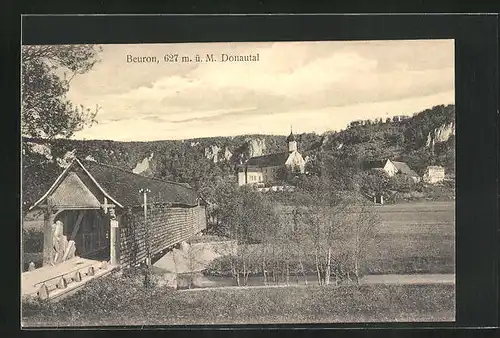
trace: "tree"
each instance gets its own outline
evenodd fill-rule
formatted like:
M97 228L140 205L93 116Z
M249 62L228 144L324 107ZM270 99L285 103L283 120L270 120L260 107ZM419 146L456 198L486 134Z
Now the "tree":
M338 263L346 272L353 271L356 284L359 284L361 273L361 269L368 253L369 243L375 239L380 221L374 212L373 213L368 205L368 202L358 195L354 194L350 196L344 196L343 204L343 217L339 227L338 236L339 240L337 249L340 253L341 260Z
M416 184L413 180L412 178L407 175L398 173L390 178L389 184L392 190L405 193L415 190L416 186Z
M95 117L99 109L97 105L94 110L81 106L76 106L66 98L71 80L77 75L86 73L96 64L101 47L93 45L54 45L50 46L26 45L22 47L22 74L21 78L22 94L21 117L21 131L23 136L52 139L56 137L62 137L69 138L77 131L95 122Z
M358 189L339 192L334 189L329 181L323 178L315 181L310 181L308 185L301 188L310 196L294 212L294 216L298 221L300 231L296 240L301 253L312 252L319 284L330 285L332 273L334 274L336 283L346 275L349 280L349 273L353 272L358 282L361 272L361 267L367 252L367 243L373 239L376 232L378 221L366 204L370 203L360 194Z
M207 196L211 196L216 207L216 211L217 223L215 231L219 235L225 236L238 243L238 248L237 252L229 257L231 266L232 274L238 286L242 284L246 285L251 271L256 269L257 267L251 264L255 262L261 247L253 244L261 242L266 243L273 231L275 223L277 224L274 211L274 206L266 195L262 194L248 186L239 187L228 183L220 182L213 188L205 187L203 193Z
M405 141L404 136L402 133L396 133L388 133L386 136L388 143L389 146L403 146Z
M381 194L387 191L391 186L390 182L390 177L384 172L380 171L370 170L371 171L366 171L359 174L359 179L362 190L366 193L370 195L377 194Z

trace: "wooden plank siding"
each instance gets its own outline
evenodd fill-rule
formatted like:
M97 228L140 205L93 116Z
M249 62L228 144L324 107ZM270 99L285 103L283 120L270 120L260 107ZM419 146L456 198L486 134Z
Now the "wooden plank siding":
M150 228L150 236L151 254L154 255L165 249L188 239L206 228L206 215L204 206L195 206L193 207L156 207L148 210L148 221ZM132 266L145 260L146 256L146 236L147 232L144 222L143 208L133 208L130 213L126 213L121 217L119 241L120 241L120 264L123 266Z

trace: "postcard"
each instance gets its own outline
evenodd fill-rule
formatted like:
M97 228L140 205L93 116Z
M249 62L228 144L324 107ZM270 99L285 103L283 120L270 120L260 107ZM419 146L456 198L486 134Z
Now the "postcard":
M23 327L72 326L279 324L332 323L455 322L455 89L454 40L415 40L317 41L25 45L21 46L22 201L21 290Z

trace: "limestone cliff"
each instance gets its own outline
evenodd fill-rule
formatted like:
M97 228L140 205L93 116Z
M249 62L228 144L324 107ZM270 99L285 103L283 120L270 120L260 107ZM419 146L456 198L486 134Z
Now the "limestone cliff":
M133 173L140 174L148 176L151 174L151 161L153 160L154 154L155 153L151 153L150 156L149 156L145 158L141 161L137 163L135 167L132 171Z
M53 158L50 147L44 144L39 144L31 142L27 142L26 144L29 148L28 152L29 151L30 151L35 154L41 155L42 156L47 160L51 162L52 160L53 162ZM27 151L25 147L23 147L23 155L25 155Z
M60 158L56 158L57 164L62 168L67 168L71 163L75 157L76 151L76 149L71 150L73 151L68 151Z
M225 148L224 155L225 160L228 161L232 158L233 155L231 151L230 152L228 148Z
M451 123L444 124L428 133L426 144L426 147L430 148L434 148L435 144L448 141L450 137L455 135L455 123L453 122L449 122Z
M204 149L206 159L207 158L215 163L218 163L219 161L219 153L221 149L216 145L212 145Z
M247 143L248 156L251 157L261 156L265 154L266 150L266 144L265 139L257 138L258 139L252 138L248 138L244 141Z

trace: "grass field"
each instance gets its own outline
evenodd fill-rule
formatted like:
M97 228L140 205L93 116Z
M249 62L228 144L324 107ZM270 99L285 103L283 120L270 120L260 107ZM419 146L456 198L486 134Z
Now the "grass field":
M455 273L455 204L453 200L449 202L420 202L378 206L373 208L379 217L381 222L377 236L369 248L368 260L366 266L366 272L370 274L413 273Z
M23 304L23 326L139 325L232 324L369 322L414 321L453 321L455 314L455 286L447 284L407 285L352 285L320 287L312 285L281 288L247 288L181 291L174 292L160 287L145 290L137 278L125 277L119 274L112 275L90 282L82 291L55 304L43 304L37 303ZM365 268L369 274L438 273L455 273L455 207L453 202L422 202L373 207L382 222L377 237L369 248L369 253Z
M60 326L117 325L172 325L195 324L230 324L307 323L421 321L454 321L455 312L454 285L439 284L429 285L377 285L330 287L315 286L276 288L227 288L208 290L172 291L162 288L145 289L135 281L115 273L101 279L92 281L80 293L53 304L23 304L23 326Z
M419 202L403 203L390 205L374 206L372 210L378 217L380 221L376 237L368 244L366 259L361 265L361 271L363 275L382 274L455 274L455 205L453 201L448 202ZM258 253L262 251L260 243L247 246L247 250ZM261 263L260 258L256 257L252 265L260 267ZM313 261L308 267L314 269L307 273L315 274ZM227 264L224 264L224 271L228 271ZM281 249L277 248L277 252Z

